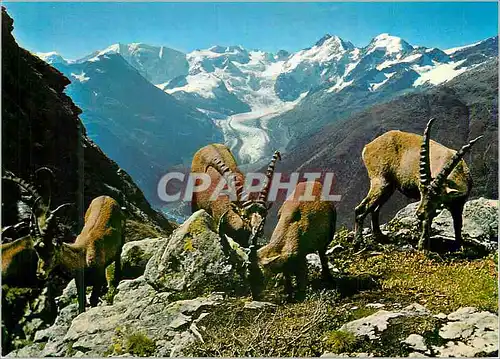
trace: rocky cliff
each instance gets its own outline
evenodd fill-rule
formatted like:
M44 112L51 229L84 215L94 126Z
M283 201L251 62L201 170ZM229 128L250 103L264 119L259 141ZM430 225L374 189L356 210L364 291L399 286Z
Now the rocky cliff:
M11 171L23 179L34 182L42 192L47 190L46 185L34 174L37 169L44 166L51 169L55 177L51 186L52 205L56 206L67 202L73 203L72 218L79 218L74 228L81 228L83 215L90 202L94 197L105 194L114 197L129 209L131 217L138 221L147 222L170 233L172 229L170 223L150 206L143 194L128 174L118 167L116 163L110 159L87 137L85 128L78 116L82 112L64 92L70 81L57 70L29 52L19 47L12 34L13 21L2 8L2 168ZM2 195L4 208L15 208L16 191L7 184L3 188ZM2 225L12 224L16 219L12 211L2 211Z

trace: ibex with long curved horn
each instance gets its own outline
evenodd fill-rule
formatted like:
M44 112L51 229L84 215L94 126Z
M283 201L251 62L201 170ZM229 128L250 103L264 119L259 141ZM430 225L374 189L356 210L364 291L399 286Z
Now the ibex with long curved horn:
M96 306L99 298L106 283L106 276L105 272L108 265L115 261L113 284L116 288L121 276L121 263L120 258L124 240L124 228L125 216L118 202L109 196L99 196L92 201L85 215L85 224L74 243L65 243L57 240L47 241L43 247L35 247L40 258L38 272L46 278L57 265L65 272L75 278L78 296L79 312L84 312L86 303L85 295L87 286L93 286L90 301L90 306Z
M68 204L61 205L54 210L49 210L49 205L45 205L43 199L34 186L10 172L5 170L2 179L14 182L24 191L27 192L31 205L29 222L22 221L14 225L2 228L2 238L10 232L16 233L23 228L29 227L30 233L20 238L8 243L2 243L1 247L2 257L2 282L13 285L18 285L27 284L35 281L37 257L36 248L44 245L44 241L49 227L53 221L57 212ZM36 171L47 168L42 168Z
M266 182L257 199L250 199L244 188L245 178L238 168L234 157L228 148L221 144L211 144L202 148L194 155L191 168L191 173L203 173L208 175L210 179L209 187L205 190L200 192L194 192L192 198L192 213L200 209L204 209L218 222L224 213L226 217L225 224L221 230L238 243L245 247L254 242L261 233L268 209L266 203L270 182L273 175L276 161L280 158L280 154L276 151L266 173ZM229 186L233 186L237 197L232 201L230 197L222 194L216 198L212 198L222 178Z
M451 212L454 224L455 237L454 250L461 247L462 212L472 186L472 181L469 169L462 158L470 150L472 146L481 136L471 141L457 152L431 140L428 135L434 119L428 122L423 136L394 130L381 135L364 147L362 155L370 180L370 189L368 194L365 198L355 209L355 238L357 242L361 241L363 221L367 214L371 213L373 234L377 237L382 235L379 225L379 212L381 207L390 197L396 189L409 198L420 199L417 216L421 222L422 230L418 248L423 249L428 243L432 220L436 215L437 209L443 206Z
M334 236L336 223L336 211L333 203L321 200L322 190L322 184L316 181L298 183L295 190L286 200L278 212L279 220L272 234L270 242L258 250L254 258L249 254L239 248L233 243L229 242L227 246L235 250L233 258L241 260L251 267L249 275L253 299L259 299L262 287L273 274L283 272L285 280L285 290L290 299L292 295L292 276L296 277L299 294L303 294L307 283L307 265L306 256L310 253L318 252L321 261L323 278L328 281L332 279L326 255L327 248ZM228 240L225 236L222 240Z

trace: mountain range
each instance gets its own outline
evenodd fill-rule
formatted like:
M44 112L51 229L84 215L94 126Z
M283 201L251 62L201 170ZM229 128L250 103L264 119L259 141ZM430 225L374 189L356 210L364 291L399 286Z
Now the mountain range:
M241 166L248 170L260 168L276 148L285 153L310 142L316 132L350 117L359 112L403 95L423 93L475 69L497 57L498 37L492 37L476 43L452 49L441 49L413 45L398 37L380 33L366 47L357 47L337 36L325 35L310 47L293 53L282 50L275 53L246 49L241 46L215 46L186 53L165 47L142 44L115 44L77 60L68 60L56 53L37 55L64 73L72 82L67 91L78 106L84 110L82 117L92 139L139 183L149 200L156 204L156 182L165 171L177 165L188 166L194 152L203 145L213 142L225 142L232 150Z

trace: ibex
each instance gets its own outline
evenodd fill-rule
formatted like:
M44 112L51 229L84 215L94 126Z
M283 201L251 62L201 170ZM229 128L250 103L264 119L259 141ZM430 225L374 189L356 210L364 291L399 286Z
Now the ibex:
M106 267L115 261L113 285L117 285L121 275L121 264L120 260L121 252L124 242L124 225L125 217L120 206L116 200L107 196L99 196L92 201L85 215L85 223L81 232L77 237L74 243L66 243L55 240L51 243L46 241L43 246L35 246L40 257L38 273L46 277L56 266L60 266L63 271L68 273L75 278L78 296L79 312L85 311L86 299L86 286L93 286L90 301L90 306L96 306L100 295L106 283Z
M250 276L260 276L251 279L261 284L274 273L283 272L285 279L285 292L290 297L293 291L291 277L296 276L298 292L303 295L307 282L307 266L306 255L317 251L321 261L323 278L328 281L332 278L328 266L326 255L327 248L334 236L336 220L336 212L333 202L321 201L322 185L317 181L311 182L302 182L297 185L292 195L288 197L278 212L279 220L269 243L258 250L255 258L243 258L252 265L252 260L256 260L260 273L254 269ZM258 297L259 292L254 290L252 294Z
M277 150L273 156L266 175L266 182L257 199L250 199L243 187L245 180L244 176L237 167L236 161L229 149L223 144L211 144L200 149L193 157L191 169L191 173L207 173L210 178L210 185L207 190L200 192L194 192L192 198L192 213L202 208L213 217L216 222L220 221L221 215L226 214L225 225L220 229L242 246L246 247L260 235L268 210L266 204L270 181L273 175L276 161L280 158L280 154ZM234 184L236 193L236 201L232 201L227 195L221 195L213 201L212 196L222 178L229 184Z
M462 212L472 186L472 181L469 169L462 158L469 151L471 147L481 136L471 141L457 152L431 140L429 133L435 119L431 119L426 126L423 137L416 134L392 130L380 136L364 147L362 157L370 179L370 189L368 194L355 209L355 241L359 243L362 238L362 228L364 219L370 212L372 217L372 226L374 237L383 236L379 226L379 212L381 207L390 197L396 189L409 198L420 199L420 203L417 210L417 216L421 224L421 234L418 244L419 249L427 248L432 221L436 214L437 209L443 206L450 211L453 219L455 235L454 250L461 247Z
M2 243L1 247L2 255L2 282L7 284L19 286L33 284L37 280L36 275L37 263L38 259L35 247L41 244L47 235L48 229L52 222L57 212L68 204L61 205L54 210L50 210L44 203L42 198L34 186L10 172L6 170L2 177L2 179L14 182L25 192L27 192L30 203L31 201L30 216L28 222L23 220L15 225L9 226L2 228L2 238L5 239L5 234L11 232L15 234L26 227L30 229L29 234L25 235L20 238L8 243Z

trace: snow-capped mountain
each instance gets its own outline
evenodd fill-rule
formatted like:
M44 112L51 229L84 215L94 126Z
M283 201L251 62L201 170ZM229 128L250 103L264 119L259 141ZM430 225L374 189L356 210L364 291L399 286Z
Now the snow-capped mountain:
M63 64L67 64L69 61L65 59L59 54L56 52L49 52L47 53L36 53L36 57L37 56L46 62L50 64L60 63Z
M134 67L148 80L154 84L162 83L178 76L187 74L189 67L185 54L179 51L163 46L153 46L141 43L123 44L114 44L103 50L95 52L83 58L78 60L78 62L92 61L96 61L101 55L115 53L119 54Z
M215 118L267 108L273 108L281 105L283 101L279 98L274 90L275 81L288 54L283 51L273 54L260 51L248 51L240 46L232 46L226 47L214 46L208 49L193 51L186 56L190 67L188 74L158 86L177 98L191 103L202 109L212 112Z
M201 112L185 104L181 103L170 95L160 90L147 80L119 54L114 52L109 52L89 58L87 61L61 62L52 64L72 81L66 92L83 111L80 116L84 123L89 137L95 141L105 153L129 173L140 186L150 203L158 203L156 186L160 178L173 166L190 163L193 154L201 147L209 143L222 141L222 135L211 119Z
M285 149L289 143L301 135L306 135L337 118L400 94L443 83L497 56L498 37L490 38L470 45L444 50L413 45L399 37L384 33L373 38L366 47L358 47L337 36L325 35L311 47L292 53L281 51L274 53L246 49L241 46L214 46L207 49L200 49L186 54L164 47L157 47L144 44L116 44L74 62L79 63L94 62L104 55L114 53L119 54L143 76L158 88L191 108L196 108L212 119L223 132L225 141L242 163L256 163L274 148ZM53 53L39 55L50 62L65 64L72 63ZM84 83L86 77L76 73L74 79Z

